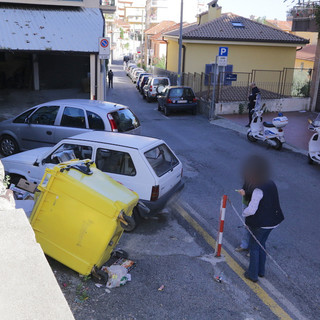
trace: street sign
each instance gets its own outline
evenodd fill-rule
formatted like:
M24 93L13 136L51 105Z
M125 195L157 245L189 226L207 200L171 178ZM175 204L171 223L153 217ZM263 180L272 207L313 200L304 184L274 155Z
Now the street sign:
M227 73L225 76L225 80L228 81L237 81L237 74Z
M217 59L218 57L217 62L218 66L227 66L228 62L228 57L226 56L218 56Z
M99 59L109 59L110 57L110 38L106 37L101 37L103 38L99 38Z
M228 47L219 47L219 56L222 57L227 57L228 55Z

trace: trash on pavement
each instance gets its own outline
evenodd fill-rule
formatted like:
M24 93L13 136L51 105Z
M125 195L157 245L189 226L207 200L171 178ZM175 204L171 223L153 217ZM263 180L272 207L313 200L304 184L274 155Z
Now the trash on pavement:
M220 276L216 276L214 277L215 281L216 281L220 283L222 283L222 277Z
M108 274L108 280L106 286L106 287L110 289L112 288L119 287L126 284L128 280L128 270L124 267L120 265L112 265L109 267L103 267L102 270ZM131 277L130 275L130 279L131 281Z
M126 268L128 271L129 272L133 269L135 268L136 264L134 261L128 259L120 258L118 260L113 263L113 265L120 265Z
M166 286L162 285L158 288L158 291L163 291L165 287Z
M30 221L37 239L45 253L79 273L85 275L91 274L102 281L105 274L98 269L108 261L113 250L121 237L124 230L123 225L119 220L120 215L122 220L131 217L133 208L137 205L139 199L137 194L114 180L104 173L96 168L95 164L89 160L74 160L57 165L52 168L47 168L41 182L38 187L40 193L33 210Z

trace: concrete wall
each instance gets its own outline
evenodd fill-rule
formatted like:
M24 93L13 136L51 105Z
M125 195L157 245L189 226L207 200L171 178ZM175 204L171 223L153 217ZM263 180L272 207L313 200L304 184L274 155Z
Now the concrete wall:
M267 111L274 112L280 112L299 111L304 110L308 111L310 107L310 98L285 98L283 99L265 100L266 106ZM244 113L248 112L247 111L247 102L240 101L236 102L224 102L216 104L216 115L231 114L239 114L239 104L244 104Z

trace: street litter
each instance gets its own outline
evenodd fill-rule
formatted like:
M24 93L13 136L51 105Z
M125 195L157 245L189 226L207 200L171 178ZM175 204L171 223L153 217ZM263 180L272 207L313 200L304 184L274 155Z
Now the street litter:
M118 260L113 263L113 265L120 265L126 268L128 271L129 272L133 269L135 268L136 264L134 261L128 259L120 258Z
M220 283L222 283L222 277L220 276L215 276L214 280L215 278L215 282L216 281Z
M105 291L107 293L111 293L111 291L110 290L106 288Z
M112 265L109 267L103 267L100 269L108 274L108 280L106 286L109 289L122 286L126 284L128 281L128 269L120 265ZM131 281L131 277L130 275L130 279Z
M99 288L100 288L104 285L97 283L95 283L95 286Z
M166 286L162 285L158 288L158 291L163 291L165 287Z

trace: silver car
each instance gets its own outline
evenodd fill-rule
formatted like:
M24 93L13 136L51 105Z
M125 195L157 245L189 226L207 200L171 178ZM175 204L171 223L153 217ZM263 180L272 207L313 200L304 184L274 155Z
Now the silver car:
M109 102L80 99L69 99L52 101L38 105L27 110L16 117L0 122L0 151L5 157L21 151L41 147L53 146L60 141L71 136L94 130L136 134L140 134L141 129L139 120L129 108L125 106Z

